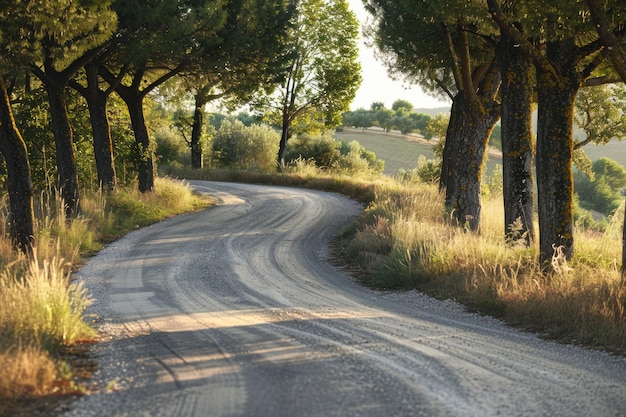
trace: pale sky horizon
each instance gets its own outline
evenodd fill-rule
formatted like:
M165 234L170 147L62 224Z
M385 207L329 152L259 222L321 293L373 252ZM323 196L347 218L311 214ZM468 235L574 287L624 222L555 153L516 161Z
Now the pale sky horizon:
M406 100L412 103L415 108L427 108L450 107L452 102L438 99L425 94L419 86L408 86L405 82L393 80L382 63L376 59L374 50L366 46L362 34L362 27L368 16L364 8L361 0L348 0L349 5L356 15L360 22L359 37L359 58L362 68L362 83L350 107L352 111L361 108L369 109L373 102L383 102L387 108L391 108L392 103L398 99Z

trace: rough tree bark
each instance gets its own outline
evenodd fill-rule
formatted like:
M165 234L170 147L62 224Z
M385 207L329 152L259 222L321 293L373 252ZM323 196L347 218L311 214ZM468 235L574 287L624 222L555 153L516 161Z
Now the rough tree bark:
M191 138L189 143L191 155L191 163L192 169L201 169L203 166L203 147L202 138L204 127L204 108L208 101L208 95L207 97L208 87L198 89L195 95L195 102Z
M9 229L14 246L26 254L31 254L35 245L34 234L33 188L27 150L26 146L15 124L7 90L2 76L0 74L0 151L4 157L7 169L7 182L9 198L10 217L9 222Z
M138 190L143 193L154 191L154 183L155 169L153 161L154 157L154 152L152 148L148 130L145 119L143 108L143 93L136 91L128 90L122 97L127 105L135 138L135 144L139 155L138 164Z
M498 50L500 70L502 74L501 97L501 111L503 167L503 193L505 217L504 221L505 235L508 242L517 243L522 241L528 246L534 238L533 213L533 174L532 170L533 152L532 115L533 76L532 63L527 54L523 53L505 34L501 34L501 39ZM511 226L516 223L520 226L514 231Z
M562 41L548 42L546 46L546 56L551 66L536 64L538 97L537 153L536 160L537 169L539 224L540 232L540 262L544 265L550 262L556 251L559 247L568 260L573 256L574 250L573 223L573 174L572 170L573 148L572 132L575 96L582 82L580 75L572 61L576 59L577 47L572 39Z
M111 91L104 91L99 87L98 62L91 62L85 66L85 70L87 81L87 86L78 90L86 100L89 110L93 136L93 143L94 153L99 184L102 191L112 191L116 188L117 180L114 162L113 147L107 110L108 100Z
M452 216L459 224L473 231L478 231L480 227L481 215L481 183L484 158L486 147L492 131L499 118L499 113L484 108L473 106L462 97L455 97L454 103L457 113L451 117L453 131L448 130L446 137L446 148L451 147L444 152L444 157L449 159L445 164L448 174L448 181L446 185L446 206Z
M67 74L59 72L53 66L51 59L46 59L44 63L45 73L42 79L47 93L50 106L51 125L55 141L57 166L59 179L59 187L65 206L66 215L71 218L79 212L79 186L73 140L73 134L68 114L65 90L67 83Z

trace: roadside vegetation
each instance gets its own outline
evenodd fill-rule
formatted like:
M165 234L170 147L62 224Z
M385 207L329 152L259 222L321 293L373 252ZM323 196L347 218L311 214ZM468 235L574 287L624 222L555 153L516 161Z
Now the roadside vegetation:
M140 194L135 187L121 187L112 194L104 194L98 191L85 192L81 201L81 215L68 220L57 198L42 193L36 204L36 229L38 245L32 258L14 250L6 232L2 230L0 242L0 366L2 373L0 380L0 416L13 416L41 407L44 401L36 400L50 395L79 394L88 390L88 386L82 385L76 378L81 371L72 366L76 352L81 350L81 346L97 341L98 335L90 317L85 316L85 308L93 301L81 284L72 280L71 272L83 262L86 256L102 248L103 244L131 231L173 215L204 207L209 203L192 193L191 188L185 183L165 178L157 178L158 191L153 194ZM7 225L6 198L0 208L0 225Z

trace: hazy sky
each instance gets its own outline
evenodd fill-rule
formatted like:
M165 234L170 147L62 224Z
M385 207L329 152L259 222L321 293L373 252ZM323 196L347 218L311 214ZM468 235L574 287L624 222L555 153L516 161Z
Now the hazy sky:
M360 49L360 60L362 67L362 73L363 81L351 106L352 110L362 107L368 109L373 102L379 101L384 103L389 109L395 100L399 99L408 100L417 108L449 107L452 103L442 101L425 94L418 86L408 86L401 81L394 81L388 76L386 68L380 62L376 60L373 49L367 47L361 38L359 45ZM368 15L364 9L361 0L348 0L348 2L360 21L364 22Z

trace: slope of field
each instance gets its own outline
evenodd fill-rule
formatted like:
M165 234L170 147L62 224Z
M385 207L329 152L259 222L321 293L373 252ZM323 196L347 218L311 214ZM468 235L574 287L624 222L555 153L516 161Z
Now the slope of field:
M418 157L423 154L427 159L433 159L435 156L433 151L433 147L436 142L426 140L416 135L404 136L398 133L386 133L382 131L370 129L364 131L359 129L345 128L342 132L337 132L333 135L336 140L340 140L346 142L357 141L368 150L374 152L378 159L385 161L385 166L384 173L388 175L396 175L400 169L411 170L416 168ZM491 173L497 164L502 164L501 157L491 155L487 163L487 174Z
M434 142L430 143L423 141L409 141L404 136L392 133L387 133L369 130L363 131L356 129L345 129L341 132L336 132L334 135L335 139L346 142L357 141L368 150L372 151L376 154L377 158L385 161L385 167L384 174L393 175L397 174L399 169L411 170L416 167L418 156L423 155L428 159L434 158L434 153L432 149Z
M435 158L432 148L435 142L422 139L412 136L406 137L396 133L387 133L372 129L364 130L347 128L340 132L335 132L334 138L346 142L357 141L368 150L372 151L376 154L377 158L385 161L384 173L388 175L396 175L400 169L411 170L415 168L419 155L423 155L428 159ZM607 157L626 167L626 143L614 140L608 144L598 146L590 144L583 148L592 161ZM490 155L487 164L487 175L492 172L497 164L502 164L501 158L495 155Z

